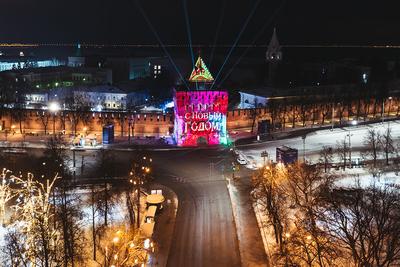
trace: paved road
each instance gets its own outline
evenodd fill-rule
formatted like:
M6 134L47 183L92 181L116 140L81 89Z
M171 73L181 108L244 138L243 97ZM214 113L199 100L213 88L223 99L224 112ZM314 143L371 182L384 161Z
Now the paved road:
M163 174L157 181L170 187L178 194L179 204L173 239L167 266L240 266L240 258L237 238L231 204L225 181L220 173L221 166L226 158L219 156L223 152L216 150L193 150L195 151L157 153L153 155L156 163L159 159L163 163L157 166L159 172ZM210 162L219 163L212 167L210 173Z

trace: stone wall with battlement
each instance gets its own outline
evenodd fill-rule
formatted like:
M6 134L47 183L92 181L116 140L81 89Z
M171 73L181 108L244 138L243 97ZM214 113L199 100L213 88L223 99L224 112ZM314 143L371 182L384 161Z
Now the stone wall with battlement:
M173 134L174 120L174 115L169 113L165 114L145 113L135 114L116 112L85 112L60 111L55 113L45 110L24 110L2 109L0 113L0 130L12 131L30 133L52 133L54 128L56 133L63 132L67 134L101 133L103 125L110 124L115 125L115 136L126 136L130 134L136 136L150 136L161 137ZM328 125L332 123L332 110L334 114L334 123L338 125L345 124L351 121L361 121L381 119L383 117L399 118L400 111L399 98L380 100L371 99L367 100L357 100L347 103L312 103L293 105L286 105L282 103L275 103L266 108L232 110L227 112L227 125L228 131L248 130L252 128L256 132L258 121L263 120L269 120L274 129L296 128L300 127Z

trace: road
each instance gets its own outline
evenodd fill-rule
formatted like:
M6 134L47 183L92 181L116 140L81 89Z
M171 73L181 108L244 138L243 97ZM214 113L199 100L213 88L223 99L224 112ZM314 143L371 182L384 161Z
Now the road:
M238 244L231 203L225 182L220 171L222 164L227 163L226 153L216 150L190 150L188 151L164 152L155 152L152 156L156 165L156 172L163 174L156 181L171 188L177 193L179 201L178 211L175 224L175 228L167 266L240 266L240 258ZM210 161L215 163L210 172Z
M319 159L319 153L323 145L335 148L338 142L345 140L349 143L349 133L350 137L352 152L352 158L360 157L360 150L365 148L364 139L368 130L373 128L382 133L390 126L393 139L397 141L400 136L400 121L396 120L391 122L377 123L360 126L354 126L339 128L332 130L320 130L307 134L305 140L305 146L303 147L303 140L301 136L278 140L250 144L238 146L237 148L246 158L249 162L253 162L257 165L261 165L263 162L263 158L261 158L261 151L267 151L271 160L276 161L276 147L284 145L298 149L298 156L301 160L303 156L303 149L305 147L304 153L307 160L316 163ZM337 157L334 161L338 161Z

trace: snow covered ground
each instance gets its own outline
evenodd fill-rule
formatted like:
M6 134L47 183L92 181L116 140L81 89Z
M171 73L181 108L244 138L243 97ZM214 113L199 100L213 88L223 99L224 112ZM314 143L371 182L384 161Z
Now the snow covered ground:
M354 126L341 128L337 128L333 130L321 130L308 134L305 139L305 156L307 161L314 162L318 162L319 158L319 152L324 145L335 148L338 141L346 139L348 143L350 133L350 137L352 152L352 159L360 158L360 153L357 149L363 147L363 143L368 130L374 128L382 133L387 130L388 125L391 129L392 136L396 143L400 137L400 120L395 121L359 126ZM239 152L249 163L246 167L253 168L256 166L262 166L263 162L263 158L261 156L261 151L267 151L269 155L269 159L275 161L276 159L276 148L284 145L293 148L298 149L298 156L301 161L303 154L303 141L302 137L295 137L286 139L269 141L265 142L239 146L236 148ZM335 161L339 160L334 158Z
M400 176L394 172L390 171L390 172L381 173L375 177L370 173L369 173L367 169L361 168L354 168L352 169L347 169L344 171L342 170L338 171L334 171L334 174L338 175L338 178L334 184L338 187L347 188L356 187L359 185L364 188L371 186L381 187L390 186L396 186L396 187L400 186Z
M382 133L390 126L393 140L397 143L400 141L400 121L390 121L392 122L379 123L363 126L357 126L342 128L331 130L322 130L311 133L306 136L305 143L305 154L306 160L314 163L319 161L319 153L323 146L336 147L337 141L341 141L345 138L348 140L350 133L352 152L352 159L360 158L360 150L364 145L364 139L369 129L374 128ZM349 188L361 186L363 188L371 186L381 187L392 186L400 189L400 177L397 173L390 171L382 173L375 177L365 168L346 168L346 170L333 170L333 174L337 176L335 186L339 188ZM264 160L261 156L261 152L268 151L270 161L276 161L276 148L283 145L298 149L299 160L302 160L303 154L303 139L299 137L240 146L236 148L238 153L249 163L245 166L251 169L255 169L262 166ZM267 255L270 257L270 253L275 243L272 227L270 227L265 213L260 210L257 203L253 203L254 210ZM338 161L338 157L334 157L333 161Z

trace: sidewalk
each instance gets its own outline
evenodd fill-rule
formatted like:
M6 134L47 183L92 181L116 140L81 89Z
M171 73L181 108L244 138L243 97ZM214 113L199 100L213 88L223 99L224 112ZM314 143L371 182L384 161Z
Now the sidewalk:
M167 266L168 258L172 240L174 230L176 214L178 207L178 199L175 193L169 188L159 184L153 184L149 187L152 189L162 189L165 200L162 211L157 215L155 220L156 222L154 230L153 238L156 244L156 249L154 255L154 260L148 266Z
M234 182L230 181L227 186L230 195L237 232L242 266L247 267L259 267L270 266L265 251L262 239L255 214L252 206L252 202L250 198L250 177L241 177L239 180Z

